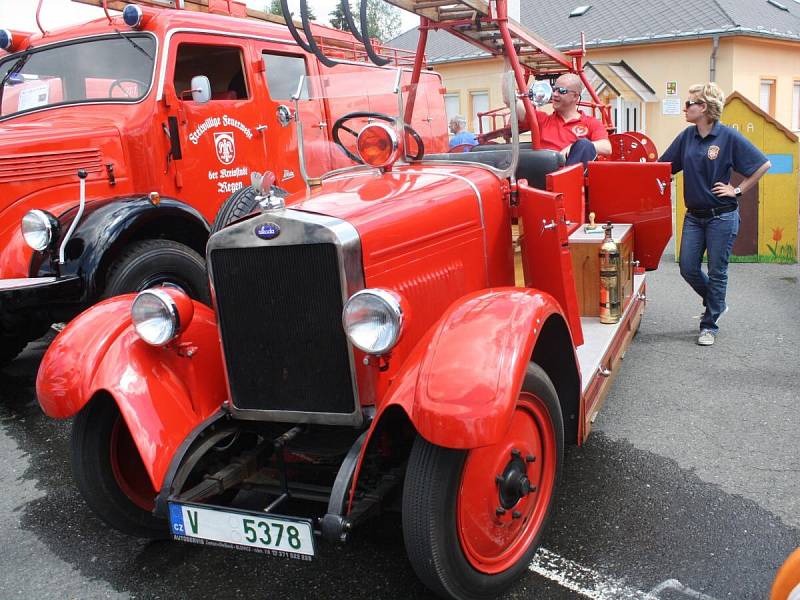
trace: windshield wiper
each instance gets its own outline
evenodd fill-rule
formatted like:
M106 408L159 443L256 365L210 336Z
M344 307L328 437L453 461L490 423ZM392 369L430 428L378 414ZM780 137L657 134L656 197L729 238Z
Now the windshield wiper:
M0 116L2 116L2 102L6 84L11 77L17 75L22 69L32 54L33 47L27 49L23 55L19 57L0 82Z
M148 52L140 46L137 43L117 29L114 30L118 35L124 39L136 48L140 52L146 56L150 61L154 60L152 56L150 56Z

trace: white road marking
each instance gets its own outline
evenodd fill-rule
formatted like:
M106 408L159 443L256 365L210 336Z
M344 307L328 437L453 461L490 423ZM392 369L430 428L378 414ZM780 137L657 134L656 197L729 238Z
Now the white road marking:
M540 548L529 566L530 570L566 588L592 600L659 600L659 594L666 589L677 591L689 598L697 600L715 600L714 598L696 591L682 584L677 579L669 579L659 584L648 593L625 584L624 581L605 575L567 559L544 548Z
M680 592L686 596L698 600L717 600L711 596L702 593L686 586L676 579L670 579L661 583L652 589L649 593L657 597L659 593L665 590L675 590Z

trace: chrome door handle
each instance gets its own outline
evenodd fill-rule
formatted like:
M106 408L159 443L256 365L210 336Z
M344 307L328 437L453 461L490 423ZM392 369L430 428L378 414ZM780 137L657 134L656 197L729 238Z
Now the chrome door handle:
M546 230L551 230L557 228L557 224L553 219L549 222L543 219L542 222L542 228L541 233L542 233Z

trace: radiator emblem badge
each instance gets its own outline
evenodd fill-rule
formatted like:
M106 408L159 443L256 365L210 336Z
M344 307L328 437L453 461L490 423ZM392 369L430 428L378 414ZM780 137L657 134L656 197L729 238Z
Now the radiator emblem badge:
M256 227L255 233L257 237L266 240L271 240L279 236L281 232L280 226L276 223L272 222L267 222Z

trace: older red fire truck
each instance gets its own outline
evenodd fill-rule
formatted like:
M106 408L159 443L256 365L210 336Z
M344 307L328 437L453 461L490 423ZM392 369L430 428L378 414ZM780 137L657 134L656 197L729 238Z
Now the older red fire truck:
M41 364L36 387L41 408L53 418L74 417L72 453L75 480L90 507L112 527L125 532L311 560L320 539L338 544L383 507L401 506L405 544L411 565L422 581L443 598L494 598L525 572L554 508L565 444L584 442L644 312L646 269L655 269L671 232L670 165L645 161L607 161L564 167L560 153L539 149L533 99L546 97L547 80L565 71L582 75L582 53L557 52L507 16L505 0L391 0L421 15L420 42L412 75L406 84L401 70L383 67L366 80L340 66L304 77L291 99L295 115L308 103L324 102L335 122L334 144L362 164L307 178L308 187L283 200L271 190L272 173L255 180L258 205L251 214L237 216L210 238L206 250L213 310L170 285L104 300L72 321L52 343ZM419 87L427 32L434 28L447 30L506 60L498 60L496 78L506 97L522 99L533 145L520 144L517 111L507 108L497 135L509 143L485 144L468 153L444 153L428 146L417 126L426 95ZM622 306L619 322L605 325L598 319L598 252L603 238L584 225L587 206L602 222L611 221L619 250L614 275ZM299 143L307 129L297 122Z
M223 201L239 189L233 212L254 198L247 191L252 171L274 171L276 185L290 192L303 188L291 97L302 75L316 76L330 69L294 41L281 18L248 11L242 2L187 0L181 10L162 8L175 2L154 0L133 5L126 13L55 31L41 1L37 14L42 31L36 35L0 30L0 44L10 51L0 62L0 187L0 364L14 357L27 341L39 337L53 322L66 321L99 299L169 281L183 288L194 298L209 302L203 254L210 227ZM316 177L335 167L353 163L330 143L333 122L326 102L319 100L301 105L307 177ZM378 68L369 61L363 45L349 34L314 24L312 41L360 80ZM427 72L425 101L414 125L429 147L446 148L447 135L440 78ZM414 54L369 47L394 66L410 66ZM125 9L125 3L108 2L112 8ZM79 0L90 4L103 5L103 0Z

